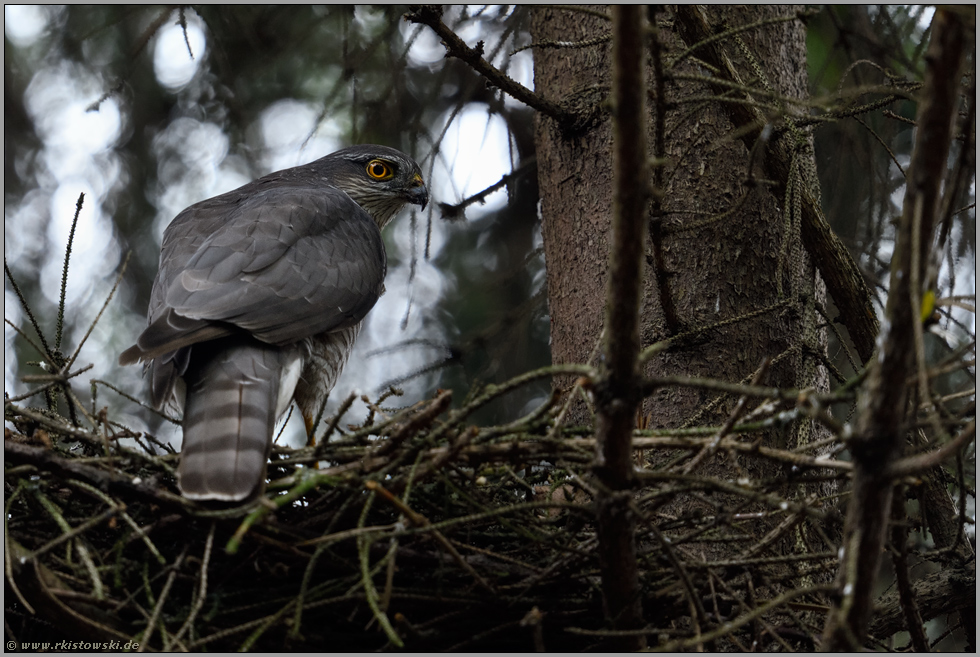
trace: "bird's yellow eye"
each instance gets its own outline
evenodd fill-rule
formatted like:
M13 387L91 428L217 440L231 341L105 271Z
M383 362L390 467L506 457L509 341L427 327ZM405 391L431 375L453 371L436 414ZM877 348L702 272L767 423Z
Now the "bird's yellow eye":
M392 178L394 174L392 167L387 163L381 160L376 159L371 161L367 164L366 171L370 178L377 180L386 180Z

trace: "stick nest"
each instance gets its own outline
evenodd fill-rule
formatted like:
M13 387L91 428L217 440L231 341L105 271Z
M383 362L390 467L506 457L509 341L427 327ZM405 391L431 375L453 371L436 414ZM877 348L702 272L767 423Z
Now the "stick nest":
M388 410L375 403L365 426L338 428L339 417L327 421L328 431L342 434L313 448L272 450L267 493L249 504L217 508L180 498L173 473L179 456L98 416L89 430L56 414L7 402L5 440L7 623L19 640L130 641L152 650L371 650L404 647L411 650L577 650L600 648L606 635L595 524L592 429L559 428L566 404L557 393L531 415L505 426L475 427L467 419L482 405L548 370L486 388L453 410L448 391L406 409ZM836 544L823 528L840 518L830 506L797 497L804 483L844 477L847 463L822 463L811 455L758 448L737 435L711 437L718 427L674 432L636 431L638 476L634 498L647 639L667 649L702 645L746 650L755 639L772 648L812 648L820 627L807 611L824 608L828 577L836 568ZM775 466L775 478L736 482L685 473L677 464L699 454ZM784 586L803 579L805 588Z

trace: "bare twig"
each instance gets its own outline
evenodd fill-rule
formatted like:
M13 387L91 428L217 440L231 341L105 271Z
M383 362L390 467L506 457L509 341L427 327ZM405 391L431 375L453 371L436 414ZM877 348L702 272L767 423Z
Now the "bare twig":
M66 300L66 291L68 279L68 272L74 237L79 215L82 209L84 201L84 193L80 193L76 203L76 207L69 234L66 249L63 268L59 300L56 329L55 350L59 351L61 347L64 325L64 315ZM63 363L56 363L60 369Z
M613 125L613 219L606 310L605 366L595 387L597 411L597 448L594 469L601 483L596 508L604 607L607 620L615 630L630 630L643 626L636 556L635 531L636 518L630 509L630 491L634 485L631 436L640 399L638 395L639 316L643 237L649 197L648 156L646 144L647 118L645 107L645 68L637 63L647 60L644 50L645 16L641 6L613 6L613 96L615 105ZM635 650L645 648L645 638L641 635L625 637L611 645L621 650Z
M450 28L441 20L441 8L427 5L416 5L411 7L405 18L411 22L427 25L437 34L447 48L448 55L460 59L505 93L533 108L563 123L568 122L570 118L567 112L558 105L541 97L514 80L493 66L483 58L483 41L479 42L475 48L471 48Z
M925 280L921 268L928 262L932 242L959 91L959 76L964 57L965 27L954 12L941 9L935 13L931 42L926 57L925 85L918 114L919 128L909 170L905 200L893 258L886 314L886 330L880 339L880 352L873 362L860 405L858 431L849 444L856 464L855 477L845 525L844 556L838 578L841 600L833 606L824 630L824 650L851 650L863 643L871 613L874 589L892 503L893 484L887 475L902 446L906 428L907 381L913 365L915 325L920 323L919 308L909 302L922 292L911 288L913 280ZM920 270L913 275L913 263L918 263ZM917 243L921 250L913 256L912 250ZM912 233L917 227L921 233L917 236Z

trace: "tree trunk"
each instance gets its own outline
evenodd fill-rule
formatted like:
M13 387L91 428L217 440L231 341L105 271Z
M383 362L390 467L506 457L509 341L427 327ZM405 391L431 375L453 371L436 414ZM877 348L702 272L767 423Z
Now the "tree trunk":
M648 17L657 30L647 41L648 135L652 196L645 240L645 264L640 313L641 349L669 339L669 345L646 362L645 377L687 376L789 388L827 387L826 374L813 356L824 350L825 338L816 328L815 306L825 291L802 245L798 209L801 187L818 200L811 138L792 126L793 105L764 117L771 125L762 142L746 145L739 136L748 128L730 104L708 98L725 92L734 102L747 96L743 89L724 90L682 77L710 75L694 59L707 59L709 47L701 47L674 67L669 64L698 40L692 22L703 19L716 30L787 17L714 43L710 55L731 58L747 86L791 98L807 98L806 32L793 7L752 6L669 10L653 8ZM597 113L589 109L609 96L611 44L607 40L585 47L539 47L535 52L535 92L577 114L577 121L564 125L539 114L536 142L554 363L595 363L600 359L613 191L612 123L603 103ZM652 429L723 424L736 408L738 397L695 388L663 386L644 400L639 423ZM755 459L740 460L716 455L676 462L676 452L651 452L636 465L654 470L677 469L689 474L760 482L781 476L778 468ZM609 33L608 22L589 13L541 8L532 12L532 34L535 44L583 43ZM717 514L749 510L744 499L679 496L659 509L658 519L671 519L697 508ZM770 431L763 440L772 447L790 447L813 440L814 424L807 419ZM793 180L770 181L778 176L767 169L764 151L778 143L794 156ZM593 410L578 392L565 419L571 424L592 424ZM776 520L761 520L754 528L761 536L774 527ZM787 205L782 191L795 186L797 200ZM575 380L567 378L555 384L571 392ZM786 531L779 539L789 550L794 539ZM733 548L714 543L719 557ZM770 99L758 93L752 98L763 104Z
M783 201L760 182L764 177L761 158L729 135L740 126L731 123L723 103L692 101L713 91L701 83L668 81L663 99L656 99L656 84L650 80L650 157L669 157L660 204L655 201L649 222L641 331L642 347L689 332L697 333L650 361L646 373L651 376L684 374L738 381L750 378L764 358L783 355L763 384L791 386L815 383L795 381L797 372L805 371L800 350L787 355L785 350L802 345L812 318L805 317L796 296L813 294L814 276L794 226L785 237ZM554 363L595 362L602 327L612 194L611 123L605 114L575 133L539 114L537 138L553 356ZM608 96L609 42L589 48L537 50L534 82L538 93L577 109ZM741 34L777 94L800 98L806 97L805 28L799 21L788 21ZM694 418L709 400L694 389L675 391L661 390L644 404L655 426L665 427L726 417L731 405L724 403ZM609 31L605 20L581 13L544 9L532 12L532 32L535 42L582 42ZM796 11L789 7L713 8L709 19L715 24L746 24ZM659 33L669 59L688 47L674 30L660 26ZM705 327L782 303L782 307L720 330L702 331ZM658 143L655 116L665 108L665 138ZM574 422L588 421L588 409L578 404L569 415ZM677 67L676 73L696 74L696 67L688 62ZM678 24L681 18L659 13L659 22ZM812 166L812 153L803 154Z

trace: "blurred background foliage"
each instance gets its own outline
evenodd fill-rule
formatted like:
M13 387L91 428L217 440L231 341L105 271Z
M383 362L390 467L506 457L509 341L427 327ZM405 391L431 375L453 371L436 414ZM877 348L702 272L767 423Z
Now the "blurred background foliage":
M118 368L115 358L141 331L163 229L182 208L278 169L311 161L349 143L383 143L413 154L425 171L434 202L423 212L403 216L386 232L389 266L385 294L373 312L331 401L334 408L354 389L375 397L390 384L402 388L407 405L441 388L454 390L457 405L474 385L499 382L550 362L548 317L535 165L533 112L490 86L461 61L444 58L445 50L428 28L403 21L403 7L211 6L207 7L103 6L5 6L5 260L44 330L53 333L66 246L79 193L86 194L74 239L67 291L65 353L75 350L112 287L127 251L133 254L116 296L83 348L79 364L93 364L90 376L142 397L140 368ZM824 209L883 303L893 236L912 144L915 103L904 101L856 118L821 123L814 130ZM842 90L880 85L890 79L919 81L932 9L904 6L823 7L808 23L809 70L815 107L838 106ZM482 40L487 60L533 89L533 60L528 27L530 7L453 6L442 17L470 46ZM975 294L975 187L970 183L956 214L940 272L940 296ZM18 377L37 371L35 349L5 326L5 391L13 395L27 390ZM169 439L178 431L113 393L100 388L98 406L109 404L119 423ZM505 422L541 402L549 390L545 382L516 392L482 411L482 422ZM973 315L955 309L939 324L947 335L933 338L936 351L973 339ZM5 279L5 318L32 335L29 323ZM841 346L833 342L830 355L846 363Z
M872 292L881 318L886 297L894 238L905 194L905 176L911 159L917 104L911 100L901 100L876 111L817 127L814 132L816 157L824 211L830 223L858 263ZM851 5L825 8L808 23L808 61L811 92L815 103L838 103L842 90L860 88L872 90L894 83L921 82L933 8L923 6L883 6ZM938 277L937 298L976 294L976 243L975 180L970 181L960 193L943 251L943 262L937 263ZM954 308L924 337L928 362L939 363L961 345L972 345L975 334L975 314ZM937 391L948 394L974 387L970 375L960 371L936 378ZM949 160L951 166L962 155L975 159L976 144L961 133L953 143ZM842 348L832 333L829 354L843 371L852 370L841 357ZM872 102L876 97L871 93L850 102L852 106Z

